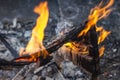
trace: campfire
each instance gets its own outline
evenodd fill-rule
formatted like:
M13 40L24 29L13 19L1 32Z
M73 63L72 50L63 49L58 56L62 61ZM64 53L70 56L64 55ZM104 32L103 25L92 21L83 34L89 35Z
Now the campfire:
M34 8L34 11L37 15L38 13L38 19L37 17L36 23L32 31L32 34L30 39L26 47L27 48L21 48L19 55L18 55L14 57L16 58L11 61L5 61L0 62L1 65L7 65L22 66L28 64L26 65L30 65L30 63L36 63L38 67L39 66L43 66L46 65L52 61L53 59L57 65L60 66L61 62L66 60L71 61L76 65L88 72L92 74L92 80L97 80L97 78L100 73L100 59L104 54L105 49L105 45L100 44L105 40L105 39L111 32L106 30L101 26L97 26L97 22L105 18L109 15L112 10L110 7L113 5L114 1L115 0L109 0L109 1L105 6L102 1L99 5L98 5L91 9L89 16L88 14L88 19L78 26L73 26L70 30L66 32L62 31L60 36L51 42L45 47L43 43L45 33L44 33L47 26L48 21L49 17L49 11L48 4L50 4L46 1L41 2L39 5ZM6 42L2 35L0 35L0 37L2 37L1 41L2 41L7 44L7 40ZM14 51L13 49L12 52L13 53L16 55Z

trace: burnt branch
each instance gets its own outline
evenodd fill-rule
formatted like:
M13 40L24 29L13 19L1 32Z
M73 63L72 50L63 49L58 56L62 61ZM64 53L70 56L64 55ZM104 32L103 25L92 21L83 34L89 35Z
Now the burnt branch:
M70 41L73 41L77 39L78 37L78 35L85 27L86 22L85 24L77 27L73 27L69 32L63 35L58 39L55 40L48 45L46 49L49 53L50 54L57 50L64 44ZM44 50L40 50L34 53L31 54L36 57L38 59L40 59L41 63L41 65L45 65L46 63L50 62L51 58L52 59L50 55L49 54L45 60L42 55L41 57L40 55L39 57L38 52L42 52ZM18 62L15 63L12 63L19 59L27 59L31 58L31 55L28 54L18 57L11 61L5 63L9 63L8 65L12 65L15 64L16 66ZM14 50L12 49L14 48L11 49L10 45L7 43L9 42L5 42L7 41L3 39L5 38L1 38L6 45L7 47L8 45L10 48L9 49L13 51L12 52L13 53L16 55ZM8 64L6 64L3 62L2 61L1 65L6 65ZM0 37L2 37L1 35Z
M9 61L2 59L0 59L0 69L9 69L15 67L21 67L25 65L28 65L32 63L37 63L34 61ZM44 59L45 58L42 59L41 57L40 62L40 66L44 66L45 65L51 61L53 57L52 56L48 56ZM8 68L8 66L9 66L9 67Z
M5 39L5 38L0 32L0 39L8 50L11 52L12 56L16 58L16 57L20 56L16 53L18 52L12 47L10 45Z
M24 79L27 75L28 73L33 72L34 68L35 69L37 65L37 63L33 63L29 65L26 65L13 77L12 80L24 80Z
M90 32L90 40L92 47L91 48L93 49L90 49L90 54L88 54L92 57L93 57L92 65L94 65L90 68L92 69L93 67L92 76L91 80L98 80L98 76L100 73L100 61L98 47L98 36L97 35L95 25L94 27L90 29L89 34Z
M46 48L46 49L49 53L50 54L57 50L64 44L70 41L72 41L77 40L78 36L78 35L85 27L86 23L83 25L74 27L68 32L63 35L58 39L55 40L49 44ZM41 57L40 56L39 57L38 52L41 52L45 50L39 50L39 51L32 53L31 54L37 58ZM13 60L15 60L19 58L31 58L31 55L27 54L28 55L24 55ZM79 39L80 39L80 38L79 37Z
M33 62L19 62L7 61L3 59L0 59L0 69L12 69L14 67L21 67L25 65L28 65Z

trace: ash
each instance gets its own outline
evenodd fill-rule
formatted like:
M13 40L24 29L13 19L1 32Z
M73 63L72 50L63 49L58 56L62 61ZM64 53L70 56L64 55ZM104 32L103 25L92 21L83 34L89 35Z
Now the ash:
M61 20L59 20L59 15L57 1L53 0L48 0L49 4L50 12L50 16L48 26L45 31L45 38L44 42L45 46L49 42L56 38L60 36L61 31L65 30L65 32L70 30L68 29L75 25L79 25L85 20L86 20L89 13L90 9L96 5L101 1L99 0L74 0L65 0L61 2L63 15L63 19ZM112 32L104 42L103 44L105 44L106 48L104 55L101 59L100 63L101 69L100 79L103 80L119 80L120 78L119 73L120 75L120 36L119 32L120 30L120 2L119 0L115 0L115 3L113 7L114 8L112 13L105 19L100 21L98 24L99 25L103 25L104 28L111 31ZM34 27L35 23L35 19L28 16L27 17L27 18L21 17L13 18L12 19L6 18L0 21L0 32L14 49L18 52L19 52L20 48L25 47L30 38L32 29ZM89 80L89 78L88 74L87 74L71 62L69 61L63 61L61 64L62 69L59 69L53 64L49 66L45 67L41 66L43 67L36 68L34 71L30 71L26 76L24 79L17 79L20 80ZM0 80L12 80L15 76L22 68L10 68L12 69L2 70L1 68L0 73ZM5 47L3 43L0 40L0 58L2 59L11 60L14 58L11 54L9 50ZM37 70L41 70L36 73L34 72ZM12 13L11 16L13 16ZM32 16L34 16L33 13Z

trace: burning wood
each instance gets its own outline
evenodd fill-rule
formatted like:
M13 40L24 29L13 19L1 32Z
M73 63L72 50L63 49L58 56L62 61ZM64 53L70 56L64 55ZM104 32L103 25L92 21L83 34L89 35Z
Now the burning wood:
M84 25L85 26L73 28L69 33L67 33L64 35L59 39L55 41L50 45L49 45L47 49L46 47L46 50L44 49L40 49L33 51L35 52L31 52L28 54L31 54L31 57L39 57L40 55L39 51L40 52L42 52L47 50L50 54L51 53L59 48L60 47L64 44L70 41L70 40L72 41L78 38L79 37L85 36L86 32L87 34L88 32L93 26L97 24L98 20L99 20L106 17L111 11L112 10L108 8L113 4L113 0L112 0L104 7L102 7L102 2L96 7L95 8L91 10L90 17L89 15L87 23ZM96 43L100 44L100 42L102 42L108 34L109 34L111 33L106 31L102 28L96 27L96 31L101 31L100 33L100 37L98 38L98 42ZM100 50L104 50L103 46L99 51L104 52L102 51ZM33 42L35 43L31 43L31 45L35 45L37 43ZM52 48L55 48L56 46L56 49L53 49L53 51L52 50ZM30 40L30 42L33 41L35 40ZM31 48L28 48L27 46L27 49L31 49ZM33 49L34 49L33 47L32 50ZM100 54L102 54L101 52ZM43 36L43 33L42 34ZM30 43L29 44L30 46ZM59 47L58 46L59 44ZM43 54L44 56L44 53Z
M36 7L35 6L34 12L40 15L39 16L37 19L36 24L36 25L32 32L32 36L27 46L24 50L20 51L20 57L15 58L13 61L13 62L18 63L22 61L25 62L38 62L36 61L40 60L40 65L44 65L51 61L53 57L53 55L55 60L58 64L59 65L61 61L66 60L66 59L70 60L75 64L82 67L92 74L92 80L97 80L97 78L100 73L100 68L99 64L100 58L103 54L105 49L103 45L100 49L99 47L99 44L104 41L104 40L110 33L110 31L107 31L105 30L101 27L97 27L97 22L102 19L109 15L111 11L111 9L109 9L112 5L114 1L115 0L110 0L108 4L105 6L103 6L103 2L102 1L99 5L92 9L88 17L88 20L83 24L77 27L78 26L73 27L70 31L64 34L58 39L55 40L45 48L43 45L44 33L44 29L46 28L49 16L49 11L47 5L48 4L47 1L40 3L40 5ZM56 51L58 50L58 53L54 55L54 54L50 54ZM13 51L12 53L14 53ZM98 32L100 33L97 33Z
M49 15L47 4L46 0L45 2L42 2L39 6L35 7L34 12L40 15L39 16L37 19L36 24L36 25L32 32L32 36L26 48L25 53L20 53L20 55L26 54L30 53L28 54L38 51L39 49L46 49L44 48L43 44L44 32L44 30L47 25L47 23ZM38 54L39 55L43 55L45 58L48 53L46 50L45 50L41 53L40 51ZM34 59L37 59L33 57L31 57Z

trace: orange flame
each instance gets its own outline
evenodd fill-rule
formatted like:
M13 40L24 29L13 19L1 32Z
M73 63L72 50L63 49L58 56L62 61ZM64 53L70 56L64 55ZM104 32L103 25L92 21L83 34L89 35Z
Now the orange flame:
M79 32L81 33L77 36L79 37L83 35L87 35L86 34L90 29L96 25L99 20L104 18L108 16L112 10L110 9L109 9L112 5L114 2L114 0L110 0L108 4L106 6L102 7L103 3L104 2L102 2L97 6L91 10L90 15L88 17L88 24L87 22L86 26L84 30L81 31L83 32Z
M46 28L49 16L49 11L47 6L48 4L46 0L45 2L41 2L38 6L35 7L34 12L38 14L40 16L37 18L36 25L32 31L32 36L25 50L25 51L26 52L22 51L22 54L30 54L31 56L31 58L30 59L26 59L28 61L36 61L36 55L35 55L31 54L34 53L40 50L41 49L43 50L37 54L37 56L41 56L40 55L44 56L45 59L46 55L48 55L48 52L46 51L44 45L43 47L44 32L45 28ZM106 6L102 7L103 3L102 1L98 6L97 6L91 10L90 15L88 17L88 21L86 25L84 30L81 30L83 31L79 33L78 37L83 36L85 36L88 31L93 27L96 26L97 22L101 19L105 18L109 15L112 10L113 9L109 9L112 5L114 1L115 0L110 0L108 4ZM101 33L100 34L100 35L98 39L98 44L100 44L110 33L110 32L105 30L101 27L96 27L96 31ZM102 56L104 52L105 49L103 45L99 50L99 54L100 52L99 56ZM69 43L64 44L72 48L74 48L72 44L70 43L72 42L67 42ZM25 59L20 59L20 60L24 60Z
M102 1L99 5L92 9L88 17L88 21L86 25L84 30L83 30L79 33L78 37L83 36L87 35L86 34L92 27L97 26L97 22L101 19L105 18L109 15L112 10L111 8L110 10L110 8L114 2L114 0L110 0L108 4L106 6L102 7L103 6L103 2ZM96 27L96 31L99 32L100 32L100 34L98 38L98 44L99 44L104 41L106 37L110 34L110 31L107 31L102 28L104 27ZM104 52L105 49L103 45L99 50L99 56L102 56ZM70 45L70 43L67 43L65 44L72 48L73 46Z
M92 27L96 26L97 22L101 19L105 18L109 15L112 10L113 9L109 9L112 5L114 2L114 0L110 0L108 4L106 6L102 7L103 3L102 1L98 6L97 6L91 10L90 15L88 17L88 23L86 25L85 29L83 30L82 31L78 36L79 37L83 35L87 35L86 34ZM107 31L105 30L101 27L96 27L96 31L99 32L100 32L100 34L98 38L98 44L99 44L104 41L104 40L110 33L110 31ZM99 56L102 56L104 52L105 49L103 45L99 50Z
M28 44L27 45L26 50L25 48L25 53L22 54L28 54L32 55L32 58L34 61L35 57L35 56L31 54L38 51L41 49L44 49L44 52L40 52L36 55L40 56L42 54L45 58L48 53L45 49L44 45L43 47L44 32L45 28L46 28L49 16L48 4L46 0L45 2L41 2L39 5L34 8L34 12L38 14L39 16L37 19L36 24L33 30L32 31L32 36Z
M106 31L106 30L102 28L104 27L96 27L96 31L99 32L100 32L100 34L98 38L98 44L99 44L104 41L107 36L112 32L108 31Z
M99 48L99 57L103 56L105 48L104 46L103 46Z

